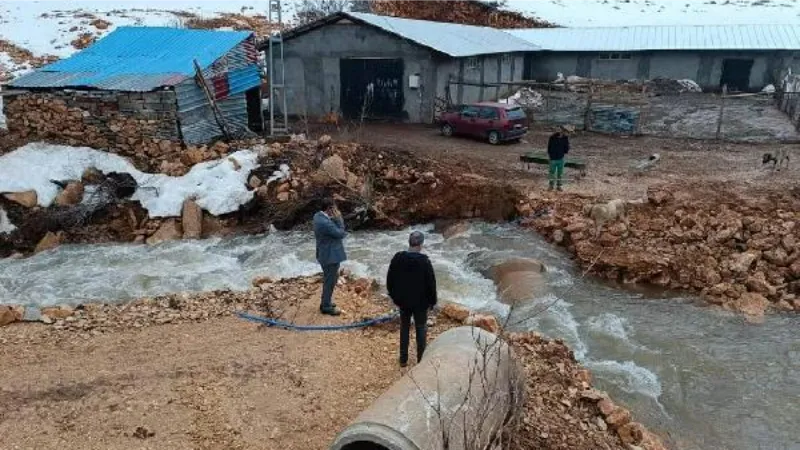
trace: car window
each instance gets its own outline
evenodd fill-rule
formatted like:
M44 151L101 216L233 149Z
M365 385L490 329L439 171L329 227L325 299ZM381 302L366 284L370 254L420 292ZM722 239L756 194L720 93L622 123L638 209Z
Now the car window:
M519 119L525 119L526 115L524 111L520 108L514 108L506 111L506 115L508 119L512 120Z
M478 108L471 106L467 106L462 109L462 115L468 117L477 117L478 115Z
M497 110L494 108L487 107L483 107L482 109L481 107L479 114L479 118L484 119L495 120L499 119L499 115Z

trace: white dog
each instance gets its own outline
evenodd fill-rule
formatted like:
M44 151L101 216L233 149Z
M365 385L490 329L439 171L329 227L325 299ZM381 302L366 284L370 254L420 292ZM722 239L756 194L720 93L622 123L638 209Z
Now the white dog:
M615 199L605 203L586 205L583 208L583 213L594 220L596 226L596 230L598 233L604 224L615 221L619 219L627 219L625 214L626 202L620 199Z

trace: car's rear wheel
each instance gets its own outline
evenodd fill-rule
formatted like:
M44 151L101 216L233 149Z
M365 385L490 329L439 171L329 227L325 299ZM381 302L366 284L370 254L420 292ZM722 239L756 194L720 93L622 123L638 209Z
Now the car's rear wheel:
M501 142L501 138L499 132L495 131L491 131L488 135L488 142L493 145L497 145Z
M441 128L441 132L443 136L449 137L453 136L454 131L453 128L450 124L443 124Z

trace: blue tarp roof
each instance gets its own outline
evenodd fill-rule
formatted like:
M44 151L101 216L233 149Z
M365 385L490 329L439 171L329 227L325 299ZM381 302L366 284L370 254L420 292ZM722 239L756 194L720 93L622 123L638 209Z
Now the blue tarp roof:
M10 85L16 88L88 87L111 90L132 91L149 91L164 86L174 85L195 74L193 62L196 58L201 67L205 69L250 36L250 32L194 30L160 27L120 27L90 47L66 59L53 63L13 81Z

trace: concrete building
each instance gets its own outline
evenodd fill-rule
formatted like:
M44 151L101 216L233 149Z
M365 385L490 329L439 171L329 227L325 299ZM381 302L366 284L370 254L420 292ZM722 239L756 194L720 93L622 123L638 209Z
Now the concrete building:
M333 112L350 119L397 119L412 122L432 122L437 110L448 102L457 104L496 99L509 91L507 87L485 85L523 80L524 54L538 50L537 46L503 31L491 28L397 18L360 13L339 13L284 33L287 102L290 115L317 117ZM452 79L474 84L448 84Z
M526 60L525 78L540 81L552 81L561 73L565 76L574 75L608 80L650 79L661 77L676 79L692 79L706 90L720 90L722 85L728 85L731 90L748 91L759 90L769 84L777 85L790 67L796 73L800 68L800 25L726 25L722 26L651 26L507 30L513 35L541 47L542 51L529 54Z
M206 143L221 135L220 119L214 112L206 92L196 78L195 63L201 69L225 125L231 134L247 133L250 125L260 123L260 77L255 39L252 33L149 27L121 27L90 47L68 58L46 66L11 82L9 88L23 93L6 102L5 108L10 131L26 135L48 134L47 138L67 141L90 146L131 151L164 141L184 144ZM64 115L64 124L57 129L47 125L47 119L53 112ZM32 109L48 110L42 115Z

